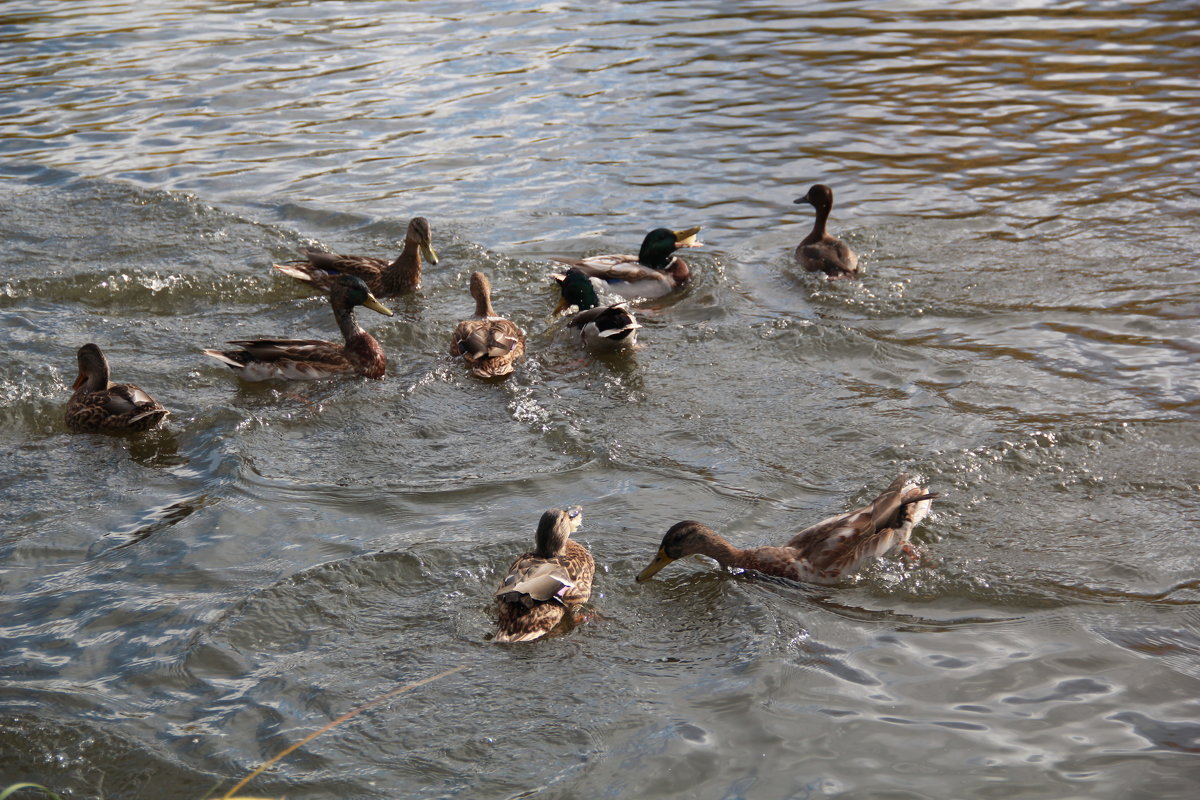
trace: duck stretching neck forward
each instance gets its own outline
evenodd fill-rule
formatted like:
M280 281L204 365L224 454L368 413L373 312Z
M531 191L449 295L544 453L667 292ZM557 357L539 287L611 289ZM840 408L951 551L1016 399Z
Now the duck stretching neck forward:
M799 532L783 545L738 549L702 523L688 520L674 524L663 538L655 559L637 577L638 583L647 580L668 564L687 555L700 554L714 558L721 566L755 570L764 574L821 584L831 584L851 574L869 561L898 548L911 555L910 535L913 527L928 514L933 495L905 475L901 475L868 506L826 519Z

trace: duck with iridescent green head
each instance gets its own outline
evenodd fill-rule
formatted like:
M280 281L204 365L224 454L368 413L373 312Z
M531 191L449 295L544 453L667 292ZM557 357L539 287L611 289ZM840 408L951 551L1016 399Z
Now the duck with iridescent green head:
M591 279L582 270L572 267L559 281L561 300L556 313L575 307L577 311L572 314L567 326L578 331L580 341L591 353L604 354L635 349L637 342L637 331L640 327L625 301L606 305L601 304Z
M679 231L663 228L650 231L644 239L638 255L626 254L597 255L579 259L555 258L550 260L582 271L592 279L600 295L611 294L630 300L638 298L657 299L668 295L684 286L690 275L688 265L674 252L679 248L701 246L696 237L701 228L699 226Z
M276 380L313 380L357 374L368 378L383 378L388 360L379 342L361 327L354 312L355 306L362 306L391 317L393 312L378 302L362 279L351 275L339 275L332 280L330 303L343 338L343 344L319 340L265 339L229 341L241 349L220 351L206 348L203 352L227 365L246 381Z

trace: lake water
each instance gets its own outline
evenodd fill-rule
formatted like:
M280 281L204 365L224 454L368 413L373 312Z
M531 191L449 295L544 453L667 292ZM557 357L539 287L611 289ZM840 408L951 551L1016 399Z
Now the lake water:
M195 798L232 781L342 713L405 683L464 666L310 742L242 794L289 798L1160 798L1193 796L1200 781L1200 273L1200 182L1200 17L1193 2L434 2L119 2L40 0L0 6L0 345L0 784L34 779L72 798ZM386 380L247 385L199 351L233 338L337 336L327 303L269 269L306 245L391 257L413 215L429 217L440 262L391 318L359 313L391 357ZM922 475L941 496L916 536L924 558L914 567L889 558L834 589L723 572L688 558L642 586L633 582L672 522L699 518L742 546L781 542L801 526L869 499L902 470ZM704 225L688 290L641 312L643 349L627 359L588 359L552 318L548 256L634 250L650 227ZM599 563L590 619L562 636L522 647L491 644L493 590L546 508L576 503L586 510L579 534ZM67 434L62 418L81 343L104 347L119 380L141 384L174 412L165 430L132 438ZM529 331L528 357L507 382L474 381L447 354L449 332L472 308L465 283L477 268L493 277L496 308ZM817 181L836 190L831 228L862 254L862 281L824 283L800 272L790 254L811 225L812 208L791 203Z

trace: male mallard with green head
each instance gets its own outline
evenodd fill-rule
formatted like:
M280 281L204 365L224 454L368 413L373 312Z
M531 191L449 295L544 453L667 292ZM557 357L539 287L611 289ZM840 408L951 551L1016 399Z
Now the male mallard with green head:
M561 300L558 310L564 310L574 306L579 310L571 316L568 326L579 331L580 342L592 353L604 354L635 348L637 341L637 330L641 327L636 321L626 302L601 305L594 286L586 273L573 266L559 281Z
M593 279L601 293L610 293L629 300L637 298L657 299L668 295L685 285L690 275L688 265L674 253L678 248L700 246L695 237L701 229L697 227L679 231L663 228L652 230L645 236L638 255L624 254L599 255L580 259L555 258L551 260L580 270Z

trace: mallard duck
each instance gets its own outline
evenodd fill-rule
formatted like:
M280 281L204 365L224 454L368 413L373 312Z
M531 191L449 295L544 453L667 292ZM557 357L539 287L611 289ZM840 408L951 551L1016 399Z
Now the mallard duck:
M579 330L580 341L589 350L596 353L609 353L624 349L631 349L636 346L637 330L641 327L636 321L626 302L601 305L594 286L586 273L573 266L559 281L561 300L557 312L575 306L578 310L570 319L568 326Z
M273 379L296 380L313 380L356 373L368 378L382 378L385 372L386 356L378 341L358 324L353 308L360 305L390 317L394 313L379 303L362 279L347 274L333 278L330 300L336 320L344 338L344 344L318 340L263 339L229 341L242 349L222 351L207 349L202 352L226 364L245 380L256 381Z
M364 280L375 297L391 297L418 291L421 281L422 253L433 266L439 262L432 245L430 225L424 217L415 217L409 222L403 249L394 262L389 263L381 259L366 256L342 255L306 249L302 251L306 259L273 265L274 269L298 280L309 283L326 292L331 290L334 278L339 274L354 275Z
M535 537L535 550L521 555L514 561L495 594L499 612L498 629L493 641L502 642L528 641L539 638L551 631L569 612L573 612L589 599L594 571L594 560L587 549L569 538L582 522L582 510L578 505L563 509L551 509L542 514Z
M796 248L795 257L807 272L823 272L828 279L857 277L858 271L858 257L846 243L826 232L826 224L833 205L833 192L828 186L821 184L813 185L806 195L796 199L795 203L808 203L814 206L816 213L813 229Z
M680 231L661 228L650 231L644 239L638 255L600 255L579 259L554 258L550 260L581 270L597 282L599 290L627 299L643 298L652 299L661 298L682 287L689 278L688 265L674 253L680 247L700 246L696 239L700 226Z
M916 553L909 542L912 529L929 513L932 497L937 497L902 473L887 489L868 505L850 512L833 516L797 533L785 545L738 549L700 522L684 521L673 525L664 536L655 559L637 577L638 582L646 581L672 561L693 554L702 554L715 559L721 566L751 569L764 574L819 584L832 584L856 571L871 559L884 555L898 547L911 558Z
M471 373L477 377L488 378L506 375L513 372L513 362L525 352L525 334L515 323L497 315L492 307L490 281L484 273L476 271L470 276L470 292L476 303L474 318L459 322L452 335L450 351L451 356L461 356L471 367Z
M110 381L110 368L106 357L95 343L87 343L77 350L78 375L72 386L74 392L68 402L65 417L68 428L74 432L142 432L157 426L170 412L139 387L131 384L115 384Z

